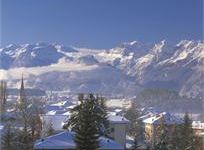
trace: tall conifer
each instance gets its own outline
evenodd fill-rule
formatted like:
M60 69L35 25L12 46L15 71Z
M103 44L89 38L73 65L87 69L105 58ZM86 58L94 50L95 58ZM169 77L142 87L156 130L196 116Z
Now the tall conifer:
M192 122L190 118L189 119L189 114L186 112L184 116L184 120L183 118L184 123L181 127L181 133L182 137L180 138L182 138L181 143L182 150L186 149L195 150L195 136L193 132L192 126Z
M4 130L4 131L2 135L1 142L1 148L4 150L11 150L15 149L16 137L16 131L15 131L13 126L12 128L12 122L9 121L9 123L8 121L6 125L5 123Z
M92 95L89 95L87 98L82 101L81 106L78 112L78 122L76 125L75 132L76 134L74 140L76 144L76 149L79 150L96 150L99 146L98 136L99 137L97 126L96 120L97 122L97 117L95 113L96 106L94 101Z

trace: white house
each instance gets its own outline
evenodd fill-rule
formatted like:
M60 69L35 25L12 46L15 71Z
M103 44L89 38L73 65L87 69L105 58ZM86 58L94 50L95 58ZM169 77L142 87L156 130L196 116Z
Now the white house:
M126 133L129 122L127 119L121 116L117 115L110 114L108 115L108 119L110 122L110 128L111 130L110 137L113 138L113 139L124 147L125 147L126 143ZM70 115L68 111L61 111L57 110L59 111L50 111L43 115L41 115L41 119L43 123L43 129L47 128L48 124L52 123L52 128L57 132L58 132L64 131L63 128L64 123L68 120Z
M59 133L55 135L50 136L36 141L34 145L34 149L37 150L71 150L75 149L76 145L74 141L74 136L75 136L73 132L64 131L64 132ZM99 144L100 148L98 149L105 150L124 150L124 147L113 140L104 137L100 137L99 140Z
M129 121L127 119L122 116L116 115L108 115L108 119L110 123L110 131L111 129L110 137L112 137L115 141L119 143L125 148L126 142L126 132L128 127Z

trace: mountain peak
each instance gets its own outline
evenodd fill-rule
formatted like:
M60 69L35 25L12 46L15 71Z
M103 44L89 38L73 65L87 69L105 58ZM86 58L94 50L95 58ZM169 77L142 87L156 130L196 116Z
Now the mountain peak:
M16 49L20 47L20 45L14 44L10 44L4 48L11 50L9 49L13 50Z
M23 71L28 73L29 77L33 77L33 82L31 86L47 89L67 89L71 85L69 91L80 89L86 90L105 89L105 91L111 91L113 86L118 88L113 90L119 92L129 87L128 91L137 88L131 86L135 84L135 81L140 83L142 86L171 87L179 90L184 87L187 88L183 91L187 93L197 91L194 85L195 84L202 90L203 85L199 84L203 75L203 71L202 67L204 54L203 55L204 44L200 41L192 41L184 40L177 44L177 46L173 45L168 45L165 40L163 40L155 44L146 44L141 42L135 41L123 43L123 44L110 50L97 50L85 49L81 50L76 48L54 43L47 43L43 42L31 44L17 45L19 44L12 44L0 49L0 68L6 76L10 76L15 79L16 74ZM203 95L203 91L200 91L197 95ZM120 75L124 75L122 79ZM39 80L35 82L37 77ZM122 87L120 86L124 83Z
M128 44L132 45L137 44L139 42L137 41L133 41Z
M152 52L157 54L162 52L163 49L166 43L166 41L164 40L160 41L159 43L155 44L153 48L152 47Z
M197 43L196 42L192 40L182 40L175 46L179 47L183 47L186 48L192 45L193 44Z
M121 44L121 47L129 47L139 45L143 44L142 43L138 41L132 41L130 42L125 42Z

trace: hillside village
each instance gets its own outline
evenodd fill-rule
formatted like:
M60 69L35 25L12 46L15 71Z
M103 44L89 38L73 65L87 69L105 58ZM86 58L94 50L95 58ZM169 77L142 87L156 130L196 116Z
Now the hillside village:
M18 97L10 97L6 91L6 81L1 81L1 132L2 146L6 149L12 149L13 144L18 149L33 149L38 150L45 149L43 150L56 149L75 149L77 146L75 139L76 133L71 128L66 126L69 121L72 117L74 109L80 106L80 102L76 95L72 96L62 97L55 100L49 96L46 98L40 98L34 97L30 98L26 95L23 76L22 77ZM127 99L119 100L113 99L107 100L105 105L106 111L105 117L108 122L108 134L102 134L98 137L99 145L99 149L119 150L128 149L154 149L156 144L162 146L164 146L162 142L168 142L163 140L169 136L174 140L180 137L173 137L179 133L179 128L185 125L187 134L191 134L193 136L187 142L194 141L188 145L189 149L202 149L202 140L204 136L204 124L203 120L193 120L189 114L185 114L184 118L171 113L158 110L152 107L142 108L138 107L136 103ZM97 96L90 94L86 96L92 96L99 100L103 97ZM13 143L19 135L20 137L19 143Z
M204 20L204 0L97 0L0 0L0 140L0 150L204 150Z

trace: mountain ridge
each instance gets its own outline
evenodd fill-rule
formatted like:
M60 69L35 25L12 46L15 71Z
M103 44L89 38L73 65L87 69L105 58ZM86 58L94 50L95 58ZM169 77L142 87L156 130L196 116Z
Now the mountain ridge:
M142 88L155 87L170 87L175 90L176 90L182 95L186 95L190 97L194 97L199 96L204 97L204 93L202 89L204 88L203 78L204 76L204 69L202 69L204 62L204 43L200 41L181 40L177 45L168 45L167 41L163 40L155 44L146 44L138 41L128 42L122 44L111 49L103 50L78 48L56 44L42 43L17 45L17 44L7 46L0 49L0 74L1 72L0 79L2 79L6 76L11 77L10 81L10 85L14 85L18 82L12 74L18 72L25 72L27 78L31 78L32 82L29 83L29 86L38 87L42 88L46 91L46 86L52 84L51 88L58 83L52 80L52 76L58 76L64 83L60 83L61 90L69 89L74 90L74 86L78 91L89 92L108 92L116 94L119 92L123 92L124 88L129 87L125 92L135 96ZM75 74L75 78L70 78L69 74ZM67 81L67 83L72 84L68 86L64 85ZM84 77L79 80L76 78L80 79L79 74ZM116 80L115 80L110 76L114 76ZM66 75L59 75L64 73ZM74 80L77 84L73 83Z

